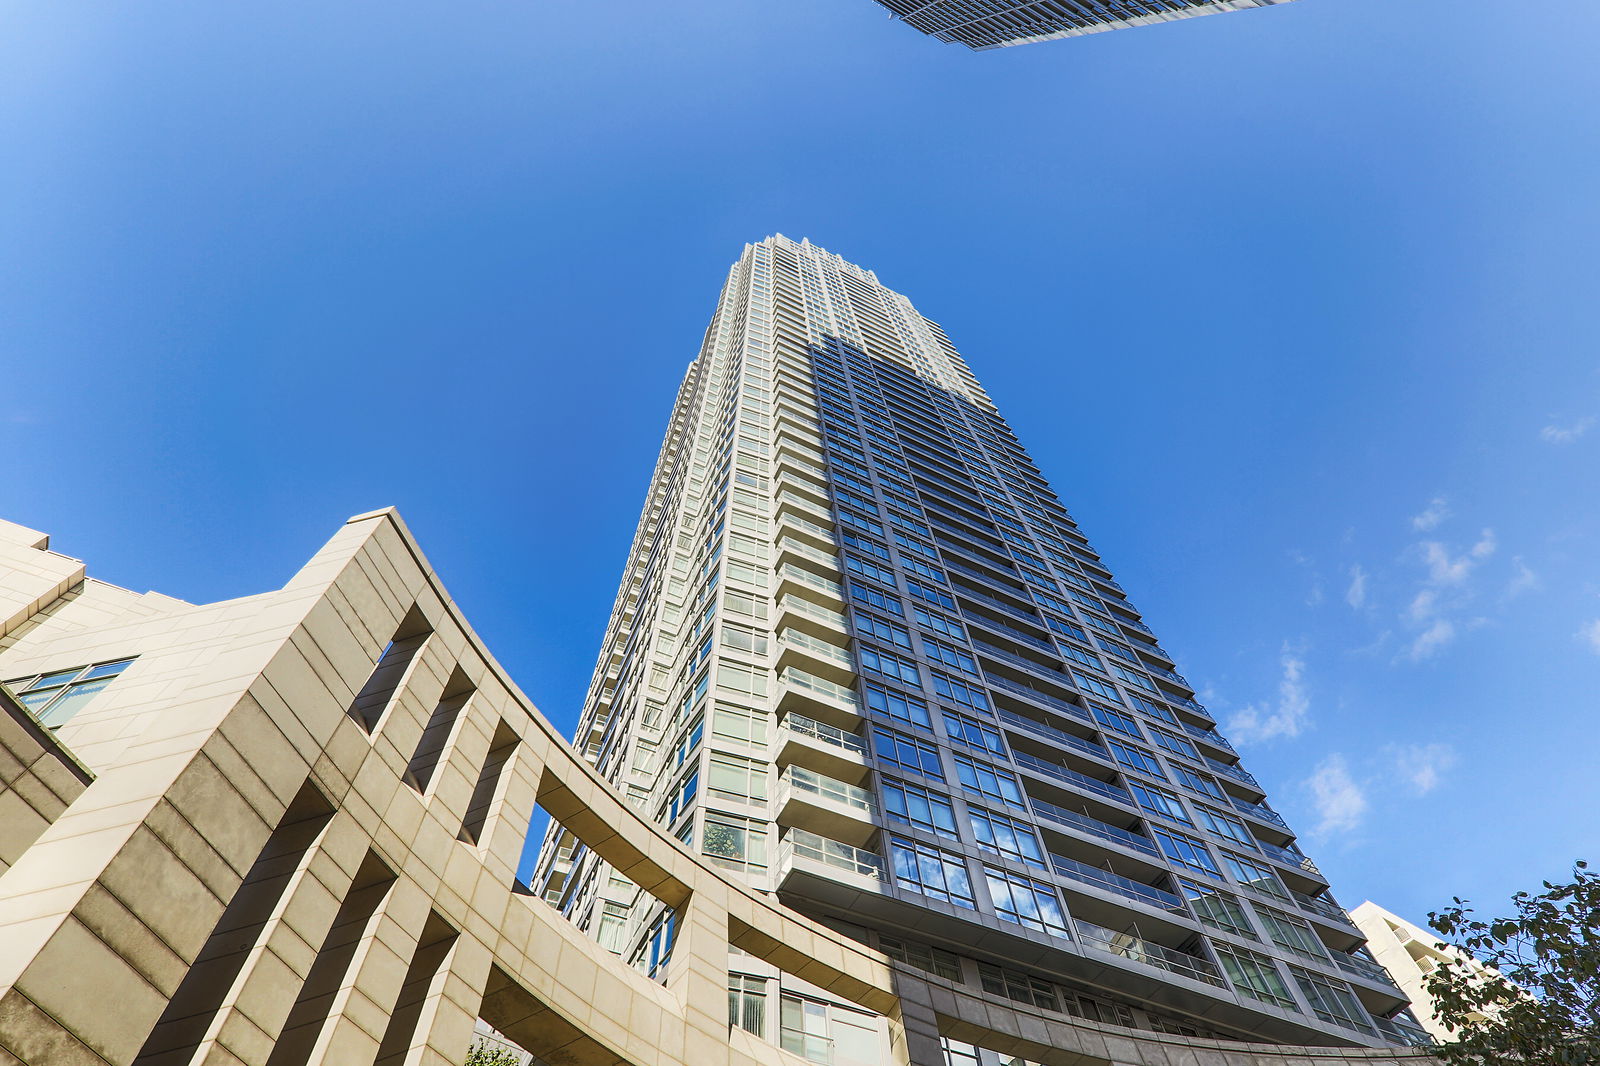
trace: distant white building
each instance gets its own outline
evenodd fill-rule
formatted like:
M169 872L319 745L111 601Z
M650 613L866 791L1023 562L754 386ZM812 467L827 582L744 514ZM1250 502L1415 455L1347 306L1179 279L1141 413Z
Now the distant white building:
M1440 935L1393 914L1370 901L1365 901L1350 912L1351 918L1366 938L1368 949L1388 971L1402 991L1409 997L1415 1017L1429 1033L1441 1042L1450 1042L1456 1036L1438 1018L1433 997L1427 990L1428 977L1446 960L1465 961L1471 969L1487 975L1494 971L1455 947L1440 947ZM1476 1020L1483 1020L1483 1015L1475 1015Z

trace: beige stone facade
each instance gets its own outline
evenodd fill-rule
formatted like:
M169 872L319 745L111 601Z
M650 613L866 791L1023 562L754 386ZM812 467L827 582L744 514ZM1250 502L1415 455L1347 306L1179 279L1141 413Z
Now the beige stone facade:
M49 704L0 691L0 1062L47 1066L175 1066L185 1064L381 1066L462 1063L478 1017L549 1062L695 1066L803 1061L727 1024L729 945L889 1019L894 1062L938 1066L941 1035L1054 1066L1297 1066L1414 1061L1418 1053L1230 1044L1122 1029L1044 1012L896 963L732 881L635 813L557 734L482 647L392 510L354 517L279 591L200 606L86 580L83 564L48 551L44 535L6 523L0 529L0 677L41 694L50 678L133 660L63 722L29 711ZM676 911L680 932L664 985L626 966L514 880L535 802L612 865Z

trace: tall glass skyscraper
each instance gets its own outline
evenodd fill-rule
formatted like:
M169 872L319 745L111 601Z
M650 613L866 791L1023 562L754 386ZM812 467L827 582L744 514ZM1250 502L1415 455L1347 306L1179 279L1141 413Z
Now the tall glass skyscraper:
M643 814L759 889L906 962L1002 996L1110 1023L1169 1032L1288 1043L1379 1046L1415 1038L1403 995L1389 982L1319 872L1062 504L939 326L867 271L817 247L778 236L748 247L731 271L704 341L680 388L574 743ZM532 888L628 961L659 975L670 960L676 916L553 825ZM822 1063L876 1063L876 1021L748 958L733 959L731 1021Z
M1204 15L1274 5L1289 0L877 0L912 27L946 42L961 43L979 50L1107 31Z

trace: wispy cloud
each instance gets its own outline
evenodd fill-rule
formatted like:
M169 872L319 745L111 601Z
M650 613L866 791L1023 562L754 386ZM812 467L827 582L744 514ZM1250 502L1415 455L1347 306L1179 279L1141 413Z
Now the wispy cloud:
M1365 790L1351 775L1345 757L1339 753L1332 753L1322 760L1303 785L1311 792L1314 807L1319 821L1312 834L1322 840L1336 833L1348 833L1359 827L1370 807Z
M1443 743L1396 745L1387 748L1394 776L1405 783L1415 795L1422 796L1432 792L1440 783L1444 774L1457 763L1457 754L1453 746Z
M1365 606L1367 601L1367 581L1368 575L1360 565L1353 565L1350 570L1351 579L1345 595L1346 602L1351 608L1359 610Z
M1507 599L1513 598L1525 592L1535 590L1540 587L1540 581L1538 575L1525 564L1521 556L1513 556L1511 562L1513 573L1512 577L1507 586L1505 595Z
M1412 662L1428 659L1453 642L1463 627L1471 628L1483 623L1482 619L1463 620L1459 615L1472 598L1470 580L1475 571L1496 552L1497 540L1493 530L1485 528L1471 547L1458 554L1439 541L1421 541L1417 546L1427 573L1420 587L1401 617L1416 631L1405 654Z
M1424 510L1410 519L1413 529L1424 532L1434 530L1451 514L1446 498L1440 496L1432 499Z
M1564 426L1556 424L1545 425L1540 433L1541 439L1548 443L1559 445L1572 444L1584 435L1596 422L1596 417L1591 415Z
M1263 742L1281 737L1293 738L1299 735L1307 724L1310 708L1309 697L1304 680L1305 661L1286 643L1280 658L1282 669L1276 705L1252 704L1231 715L1226 730L1236 743L1250 744Z
M1582 640L1587 643L1596 654L1600 656L1600 619L1596 619L1582 626L1577 635Z

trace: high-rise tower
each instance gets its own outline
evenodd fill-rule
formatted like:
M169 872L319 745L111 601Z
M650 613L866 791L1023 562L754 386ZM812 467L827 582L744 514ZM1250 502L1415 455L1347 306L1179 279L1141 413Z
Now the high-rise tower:
M817 247L778 236L744 249L679 393L576 735L576 746L640 811L752 884L898 958L1013 999L1144 1029L1290 1043L1373 1046L1415 1039L1403 996L1386 978L1317 870L1067 512L940 328L867 272ZM672 954L676 917L553 825L532 887L622 957L658 974ZM729 998L734 1022L817 1061L874 1063L875 1020L738 957Z
M1182 19L1209 14L1275 5L1289 0L876 0L912 27L946 42L962 43L976 51Z

